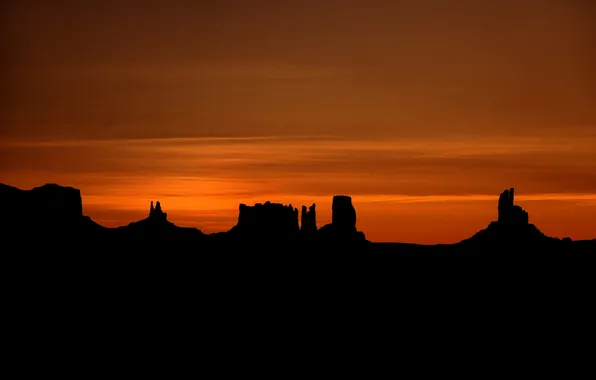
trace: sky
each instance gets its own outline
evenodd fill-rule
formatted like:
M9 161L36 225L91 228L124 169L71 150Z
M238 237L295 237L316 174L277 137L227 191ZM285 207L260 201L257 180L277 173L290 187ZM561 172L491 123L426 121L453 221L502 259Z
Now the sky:
M515 187L517 202L530 213L530 221L552 237L596 238L596 70L596 4L590 0L451 0L383 1L377 0L219 1L76 1L6 0L0 6L0 182L28 189L48 182L77 187L82 192L84 213L105 226L123 225L147 216L150 201L159 199L171 222L209 232L227 230L236 223L239 203L277 202L299 206L317 203L318 226L331 222L331 197L336 194L351 195L358 214L357 226L370 240L449 244L470 236L496 219L498 194L506 188Z

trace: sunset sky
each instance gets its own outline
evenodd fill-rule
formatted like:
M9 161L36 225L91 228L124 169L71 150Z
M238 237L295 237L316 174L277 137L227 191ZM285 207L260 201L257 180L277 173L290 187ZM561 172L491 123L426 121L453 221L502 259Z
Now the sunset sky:
M150 200L159 200L172 222L210 232L228 230L236 223L239 203L253 204L267 200L299 206L317 203L317 225L330 223L332 195L351 195L358 214L357 226L371 240L445 244L467 238L496 218L498 194L505 188L516 187L516 201L529 212L531 222L549 236L596 239L596 3L592 0L335 0L323 0L79 1L5 0L0 5L0 182L27 189L49 182L76 187L82 191L84 213L105 226L119 226L148 216Z

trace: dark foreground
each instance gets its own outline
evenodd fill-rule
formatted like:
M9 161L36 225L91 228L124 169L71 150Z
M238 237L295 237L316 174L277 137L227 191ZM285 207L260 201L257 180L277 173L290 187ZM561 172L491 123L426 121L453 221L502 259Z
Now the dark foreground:
M500 243L490 243L465 241L453 244L433 245L423 245L403 243L351 242L311 242L289 241L270 242L248 241L218 241L214 242L204 241L144 241L124 240L92 241L84 240L52 241L46 238L18 238L13 236L12 245L5 247L7 253L24 253L31 256L66 254L95 255L125 257L137 257L157 255L185 258L216 255L232 257L267 255L274 255L296 257L296 255L319 257L323 256L336 257L348 257L356 255L374 254L383 257L405 257L409 256L434 257L466 256L497 257L534 257L568 255L596 255L596 240L573 241L553 240L539 242L507 240Z
M549 238L528 222L527 213L513 205L512 193L504 193L499 202L498 220L468 239L456 244L431 246L369 242L355 226L355 211L348 196L334 197L333 223L317 228L314 205L304 213L300 227L296 208L270 204L240 207L239 223L229 231L207 235L196 229L179 227L169 222L159 205L150 208L149 218L117 228L105 228L83 215L80 191L50 185L28 192L0 185L0 195L5 201L0 229L5 327L15 338L7 340L8 352L16 356L29 350L41 351L49 364L42 363L31 355L19 355L26 360L18 370L34 367L48 369L57 362L74 369L87 358L100 358L87 368L103 368L112 357L128 359L144 349L159 354L149 366L163 361L162 352L181 350L195 359L197 347L226 361L218 368L243 367L220 353L232 349L244 354L261 354L267 368L278 361L260 351L263 344L279 356L289 356L287 347L301 348L302 352L326 358L337 351L324 343L333 342L354 352L377 347L390 354L399 346L428 362L425 350L433 346L438 352L459 353L459 361L475 362L459 351L459 344L485 356L495 355L478 345L483 342L508 354L513 349L524 347L518 358L536 352L519 343L533 326L541 346L545 340L557 348L584 347L581 343L553 345L553 327L559 327L568 336L585 337L586 330L577 323L580 318L591 320L596 242ZM468 344L461 338L467 333L474 338ZM380 342L357 343L363 337ZM102 351L92 355L88 346ZM67 355L61 346L72 348Z

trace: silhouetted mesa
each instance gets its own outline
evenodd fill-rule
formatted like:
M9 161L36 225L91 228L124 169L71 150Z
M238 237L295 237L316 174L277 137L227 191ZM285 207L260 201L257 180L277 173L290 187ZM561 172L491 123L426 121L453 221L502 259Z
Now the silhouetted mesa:
M40 248L46 252L67 248L83 253L89 248L97 248L103 253L117 250L164 253L180 251L202 253L214 248L219 252L229 243L241 243L236 252L255 252L252 248L270 244L275 252L283 253L296 247L301 254L322 247L330 249L330 253L363 252L381 252L433 254L495 254L499 256L545 253L552 251L563 253L577 252L593 254L596 250L596 239L580 241L552 238L545 235L529 222L528 213L514 203L514 188L506 190L499 195L498 219L470 238L455 244L437 245L426 245L394 243L370 243L356 227L356 211L349 196L338 195L333 198L331 223L317 230L315 203L309 207L303 206L300 226L298 222L298 210L293 207L268 202L252 206L240 205L237 225L227 232L214 233L207 235L195 228L179 227L169 221L159 202L151 202L149 214L145 219L115 228L105 228L83 215L81 192L77 189L51 184L26 190L0 184L0 197L3 207L0 213L0 238L7 250L13 249Z
M244 204L239 204L239 215L237 225L230 230L230 234L237 238L254 240L255 239L263 240L265 242L272 240L276 241L283 240L290 240L296 238L299 232L298 215L298 210L291 205L284 205L267 201L265 204L258 203L253 206L248 206Z
M65 187L54 184L47 184L40 187L36 187L28 191L21 190L10 186L2 185L2 196L3 200L11 199L9 202L4 201L3 208L3 213L13 216L17 216L27 214L27 218L34 217L37 219L69 221L75 221L83 216L81 195L79 190L71 187Z
M27 235L31 235L34 239L38 237L48 240L72 240L89 238L89 234L105 229L83 214L80 190L70 187L65 187L54 184L48 184L28 190L22 190L8 185L0 184L0 198L3 204L1 222L2 233L9 238L20 239Z
M498 222L508 224L514 224L525 225L529 223L528 213L519 206L514 205L514 188L511 188L502 192L499 198L498 211Z
M317 231L316 216L316 206L314 203L307 209L307 207L303 205L302 207L301 220L301 228L300 226L301 234L305 237L314 237Z
M356 230L356 213L351 197L343 195L337 195L333 197L332 210L332 223L324 226L319 229L317 233L317 240L322 242L343 243L361 243L368 242L365 237L364 233Z
M332 223L343 228L348 229L356 229L356 214L355 209L352 204L352 200L351 197L343 195L337 195L333 197L332 210Z

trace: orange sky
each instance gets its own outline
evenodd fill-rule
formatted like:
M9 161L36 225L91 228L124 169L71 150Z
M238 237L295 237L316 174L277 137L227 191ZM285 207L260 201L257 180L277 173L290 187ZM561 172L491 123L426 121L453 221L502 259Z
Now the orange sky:
M529 211L531 221L548 235L596 238L596 51L596 7L591 0L417 1L119 1L39 1L3 1L0 11L1 80L0 85L0 182L28 189L50 181L81 188L85 213L106 226L121 225L145 216L150 200L160 200L172 221L210 232L229 229L236 221L238 204L269 200L301 206L318 203L318 225L329 222L333 194L351 194L358 212L358 227L374 241L452 242L469 236L496 218L497 195L506 187L516 186L518 202Z

